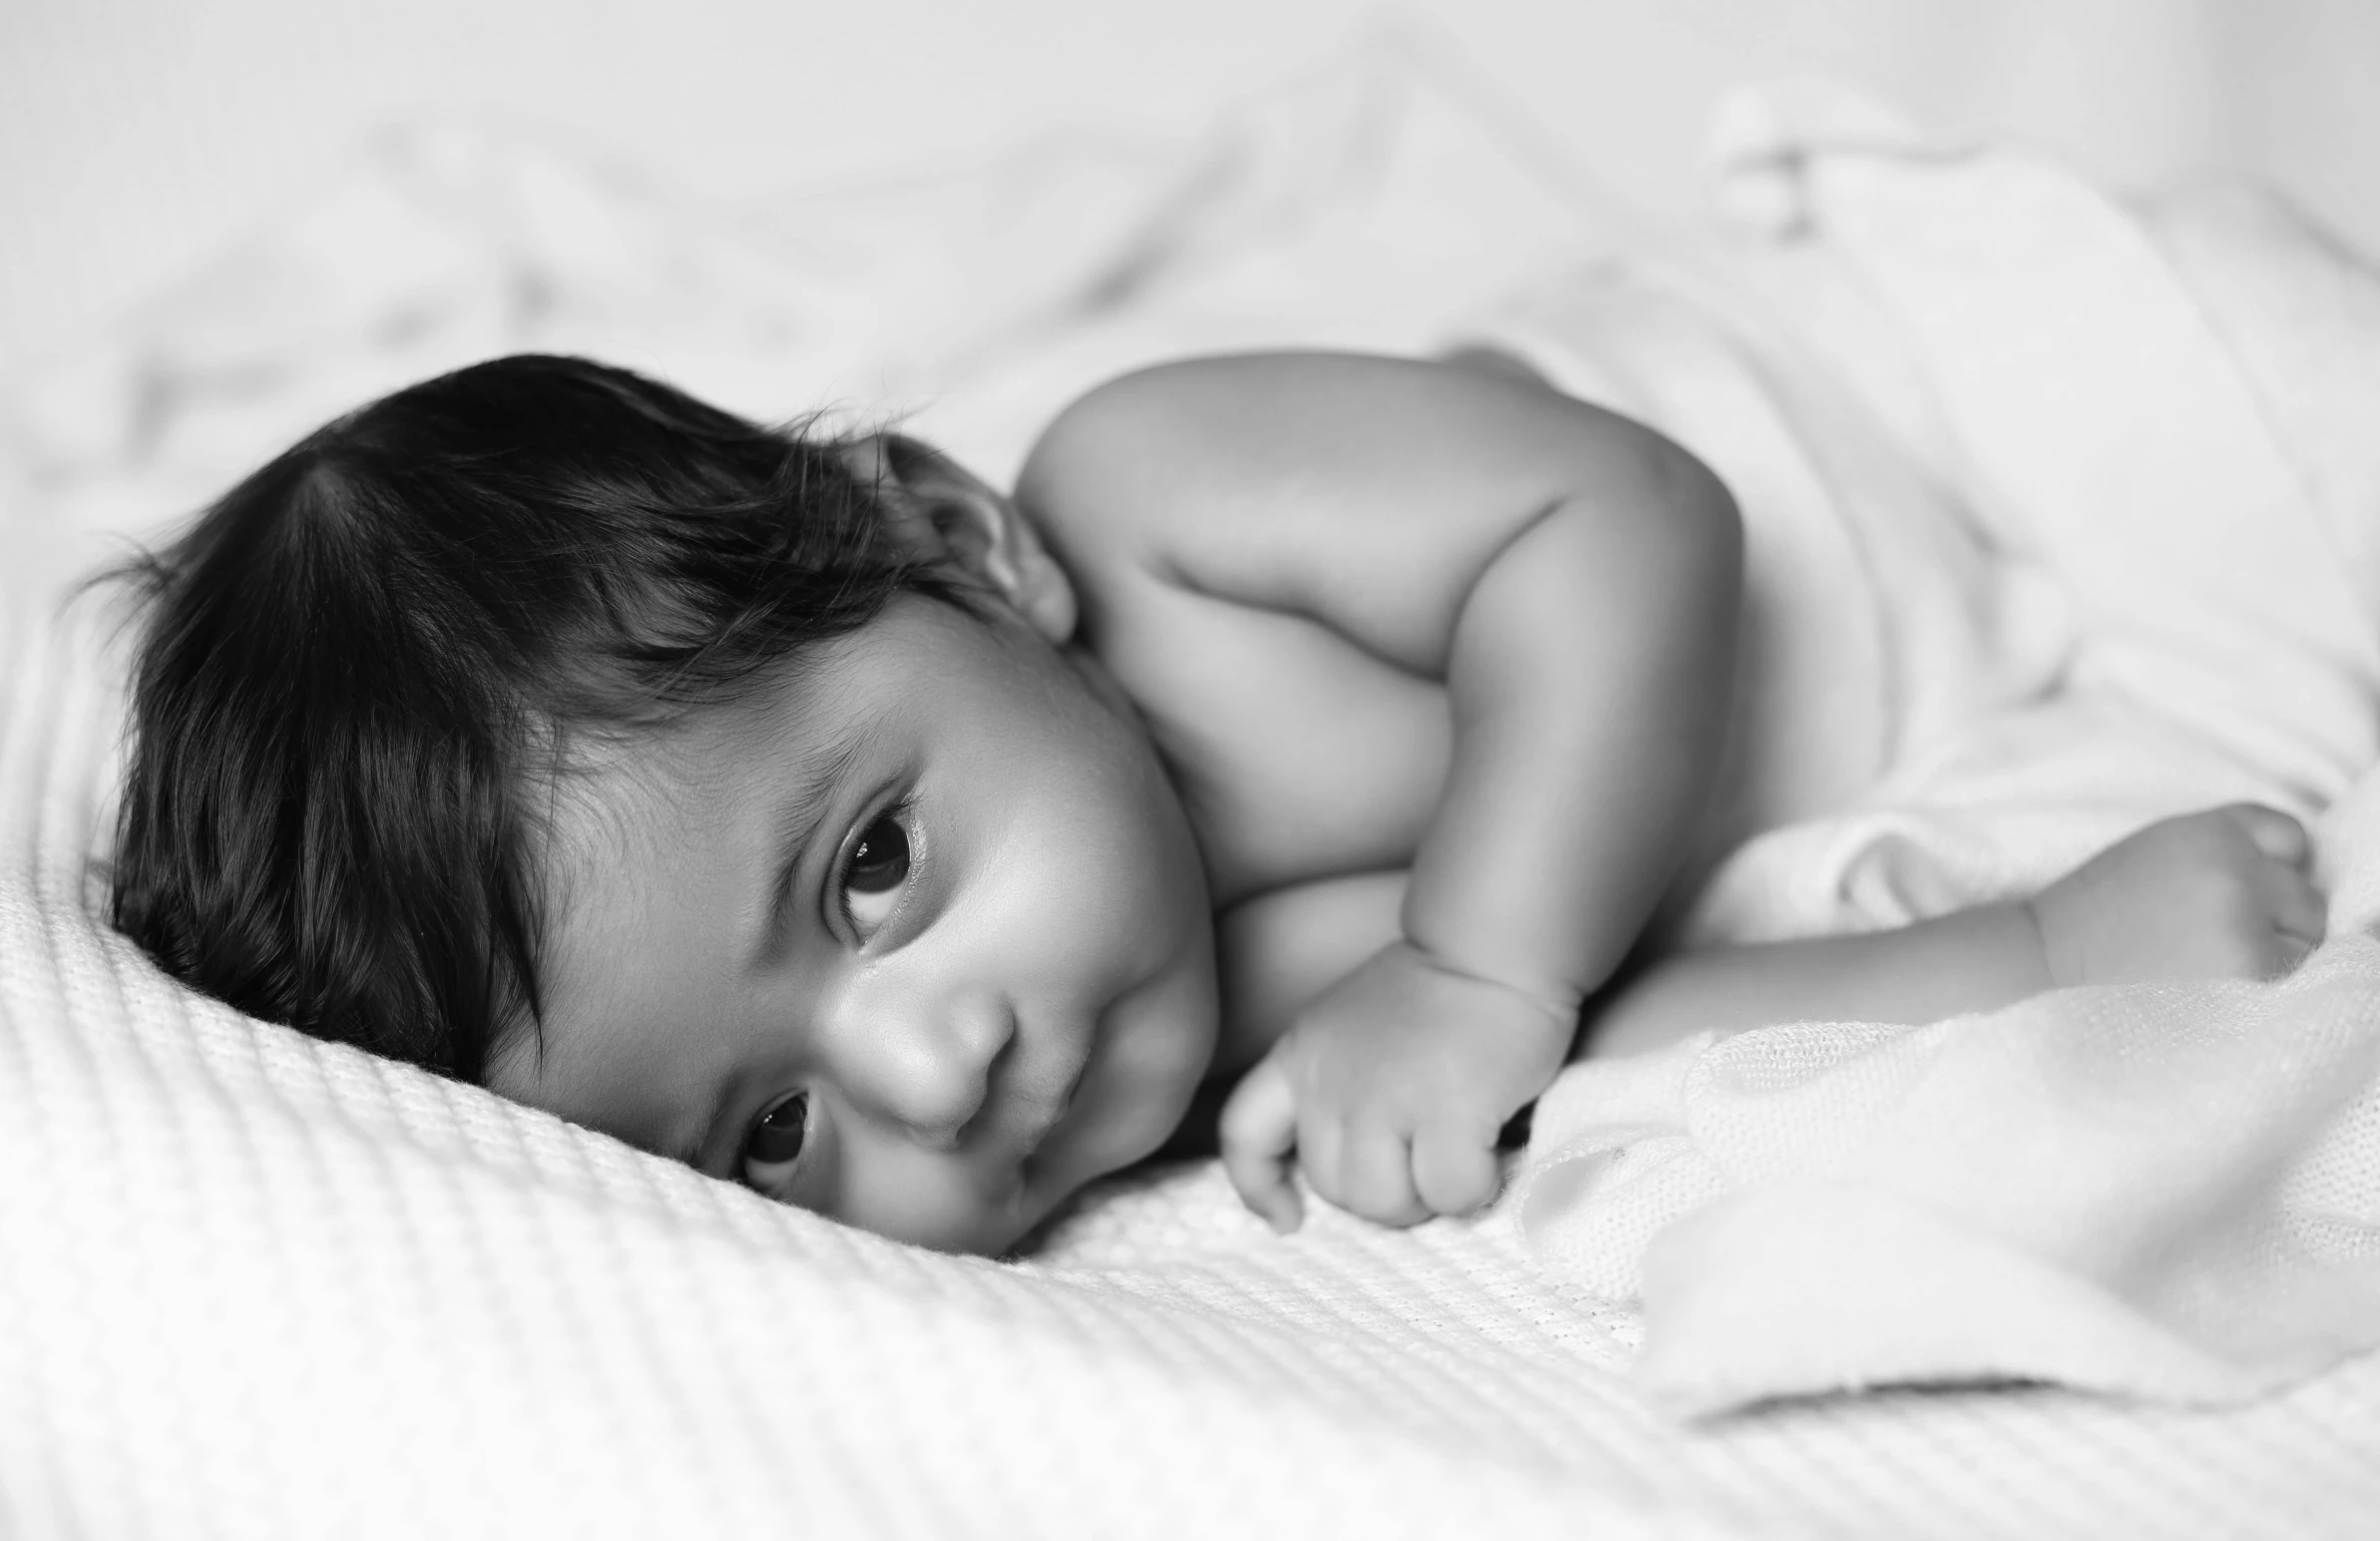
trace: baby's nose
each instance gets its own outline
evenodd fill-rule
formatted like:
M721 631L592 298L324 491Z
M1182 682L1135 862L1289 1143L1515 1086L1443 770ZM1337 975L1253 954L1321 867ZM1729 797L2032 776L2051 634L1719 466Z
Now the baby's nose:
M993 1066L1015 1035L1015 1018L1007 1003L989 994L902 999L887 992L872 1003L858 1003L847 1036L846 1094L872 1105L873 1110L907 1127L920 1142L940 1150L954 1147L987 1100Z

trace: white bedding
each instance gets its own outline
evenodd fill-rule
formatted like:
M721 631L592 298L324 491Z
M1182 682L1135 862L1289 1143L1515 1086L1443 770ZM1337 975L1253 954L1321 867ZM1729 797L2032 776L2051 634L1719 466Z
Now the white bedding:
M2380 274L2326 246L2280 205L2234 195L2129 211L2065 169L2013 148L1948 151L1860 104L1770 96L1731 135L1721 191L1755 220L1750 240L1613 257L1504 307L1489 334L1573 390L1659 423L1719 469L1745 510L1750 714L1738 724L1752 838L1702 888L1686 929L1718 942L1873 928L2040 889L2102 847L2157 818L2252 798L2319 820L2318 857L2334 895L2331 939L2289 982L2069 991L1939 1026L1799 1023L1632 1062L1575 1065L1540 1105L1521 1215L1540 1261L1600 1292L1643 1300L1649 1331L1639 1382L1672 1408L1704 1413L1776 1396L1891 1382L2017 1377L2194 1402L2245 1399L2380 1343L2380 947L2366 931L2380 776L2380 572L2371 563L2380 505L2329 484L2317 468L2380 471L2369 428L2306 418L2300 379L2247 363L2246 347L2275 329L2332 357L2315 378L2380 393ZM2238 292L2242 273L2298 278L2301 314L2278 327Z
M636 1536L726 1533L1746 1536L2362 1535L2380 1507L2380 1362L2359 1358L2281 1394L2219 1415L2136 1407L2043 1389L1897 1394L1781 1407L1694 1427L1659 1415L1630 1384L1636 1312L1536 1272L1505 1213L1391 1234L1324 1213L1284 1242L1241 1213L1211 1166L1148 1175L1093 1195L1025 1266L926 1256L843 1231L495 1098L252 1022L178 989L95 921L88 859L104 821L119 701L100 617L51 622L53 584L128 530L193 506L315 419L441 365L520 346L596 349L768 416L829 403L915 405L917 429L1005 476L1037 416L1098 373L1177 347L1296 340L1422 347L1508 281L1624 234L1626 213L1541 177L1401 60L1370 57L1284 93L1203 145L1115 152L1045 148L998 198L934 183L805 208L729 213L674 206L521 144L427 136L363 162L339 189L68 368L14 389L4 488L11 587L0 667L0 1532L50 1534Z

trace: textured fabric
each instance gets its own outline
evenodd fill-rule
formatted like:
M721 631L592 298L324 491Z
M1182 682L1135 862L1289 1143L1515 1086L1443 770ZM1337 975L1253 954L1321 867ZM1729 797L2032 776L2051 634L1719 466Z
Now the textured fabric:
M96 920L93 874L121 709L103 614L55 622L52 578L200 500L320 416L436 367L509 346L585 347L621 356L769 415L887 388L996 475L1020 425L1081 377L1166 347L1269 339L1419 344L1487 285L1609 233L1611 211L1518 170L1519 155L1397 62L1372 59L1300 87L1183 155L1045 160L1035 196L1052 249L944 189L865 199L732 221L598 179L547 151L435 136L380 155L203 281L12 397L4 442L10 573L0 653L0 1533L12 1536L2362 1536L2380 1507L2380 1364L2366 1359L2219 1417L2138 1409L2046 1390L1870 1397L1681 1427L1643 1400L1627 1376L1642 1330L1635 1310L1539 1275L1504 1214L1391 1234L1324 1212L1284 1242L1242 1212L1212 1165L1156 1173L1086 1196L1027 1265L932 1257L852 1234L493 1097L253 1022L176 988ZM950 351L897 321L931 300L971 327ZM1011 285L969 312L966 274L988 264Z
M1317 1535L2055 1537L2368 1535L2380 1499L2380 1360L2364 1357L2284 1395L2218 1416L2145 1410L2040 1389L1858 1398L1681 1427L1640 1397L1628 1374L1643 1329L1633 1309L1541 1276L1503 1215L1393 1234L1324 1212L1284 1242L1242 1212L1211 1165L1161 1173L1090 1196L1027 1266L927 1256L844 1231L487 1095L255 1023L178 990L90 917L86 863L115 727L112 689L91 648L16 613L0 672L0 1525L11 1536L636 1536L732 1533L905 1536Z
M2372 582L2380 460L2368 426L2314 410L2307 379L2367 401L2380 384L2380 282L2302 229L2235 201L2180 202L2142 220L2057 167L2010 150L1941 151L1860 113L1771 104L1736 121L1723 186L1756 238L1725 261L1639 276L1505 322L1503 344L1574 367L1618 355L1622 388L1726 467L1747 509L1755 610L1805 645L1848 617L1839 640L1773 672L1793 732L1868 717L1875 784L1822 815L1766 833L1729 859L1695 917L1707 935L1748 939L1873 927L2042 886L2098 846L2157 815L2248 797L2311 815L2339 801L2318 841L2328 883L2343 896L2380 878L2360 867L2380 835L2380 585ZM2027 1377L2188 1402L2240 1400L2380 1343L2380 952L2365 910L2339 908L2329 943L2290 980L2066 992L1931 1028L1806 1023L1680 1046L1648 1063L1576 1066L1541 1104L1524 1212L1531 1245L1560 1276L1645 1304L1650 1333L1640 1384L1682 1412L1866 1384ZM2039 621L1994 629L2024 587ZM1667 312L1669 343L1646 347L1642 315Z
M1612 1297L1643 1299L1649 1334L1638 1383L1666 1406L1694 1414L1784 1395L1886 1384L2028 1378L2183 1402L2237 1402L2380 1344L2380 941L2351 930L2282 983L2081 990L1919 1029L1824 1022L1777 1027L1653 1055L1619 1073L1575 1072L1538 1109L1547 1152L1517 1198L1532 1247L1559 1275Z

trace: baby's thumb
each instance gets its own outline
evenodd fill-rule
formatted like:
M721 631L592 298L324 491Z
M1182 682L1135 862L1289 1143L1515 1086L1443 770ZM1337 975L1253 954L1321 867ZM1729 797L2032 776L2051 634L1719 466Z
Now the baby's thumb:
M1281 1234L1296 1230L1301 1220L1301 1205L1290 1179L1290 1160L1296 1144L1295 1099L1287 1077L1276 1061L1268 1057L1249 1070L1234 1088L1221 1113L1218 1130L1222 1162L1229 1179L1245 1205Z
M2273 860L2294 865L2304 864L2310 853L2312 839L2301 821L2282 810L2258 803L2241 802L2226 805L2221 810L2242 826L2261 853Z

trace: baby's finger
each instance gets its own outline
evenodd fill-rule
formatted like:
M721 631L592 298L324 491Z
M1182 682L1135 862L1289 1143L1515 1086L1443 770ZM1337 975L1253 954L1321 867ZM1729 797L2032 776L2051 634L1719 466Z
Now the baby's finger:
M1337 1117L1319 1113L1310 1107L1303 1111L1295 1141L1297 1169L1303 1173L1307 1188L1327 1202L1342 1208L1349 1208L1343 1183L1343 1129Z
M1226 1174L1244 1204L1281 1234L1296 1230L1301 1220L1301 1205L1289 1175L1290 1157L1296 1146L1296 1107L1288 1079L1275 1062L1268 1058L1249 1070L1234 1088L1220 1115L1218 1130L1221 1158Z
M1404 1134L1388 1126L1378 1126L1350 1131L1339 1154L1339 1197L1334 1201L1363 1218L1385 1226L1409 1226L1429 1216L1413 1187L1411 1150Z
M2303 824L2290 814L2263 804L2240 802L2226 805L2222 810L2240 824L2260 851L2272 859L2294 865L2304 864L2311 852L2310 838Z
M1423 1127L1413 1141L1413 1172L1416 1191L1422 1203L1435 1215L1465 1215L1480 1209L1495 1197L1499 1184L1499 1171L1492 1138L1483 1140L1452 1125L1440 1124Z
M2297 872L2291 871L2277 876L2268 899L2274 924L2279 931L2311 949L2324 939L2327 929L2327 903L2317 888Z

